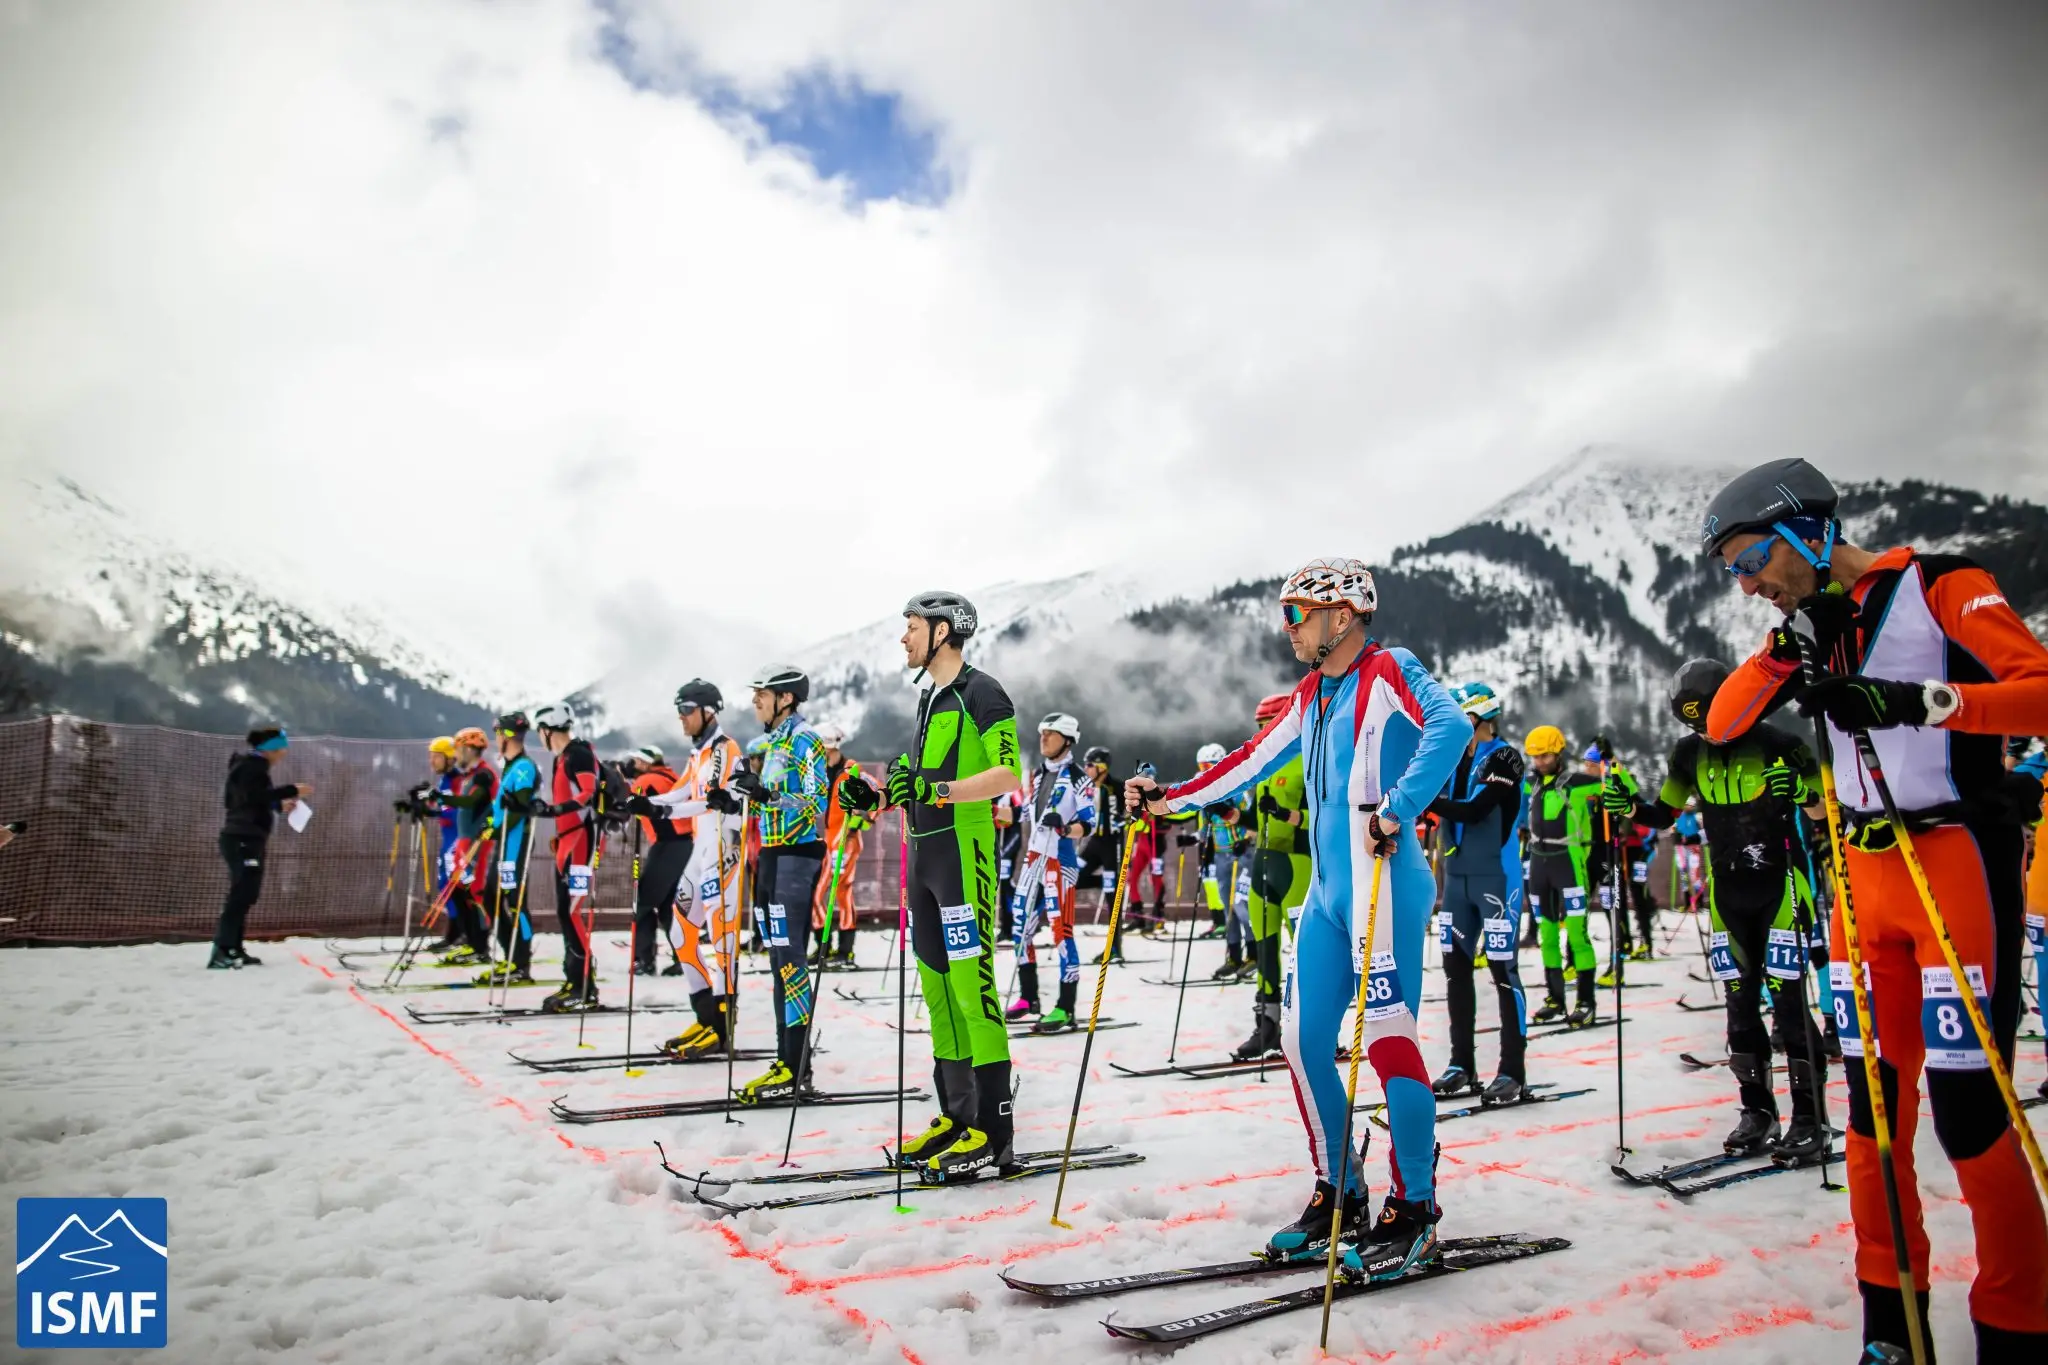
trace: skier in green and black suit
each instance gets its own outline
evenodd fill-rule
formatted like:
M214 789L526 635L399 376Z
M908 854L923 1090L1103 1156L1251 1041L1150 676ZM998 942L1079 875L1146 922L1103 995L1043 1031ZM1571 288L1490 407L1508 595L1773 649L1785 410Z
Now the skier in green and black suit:
M1530 768L1524 783L1529 796L1524 814L1529 860L1524 894L1537 915L1546 988L1546 1003L1529 1022L1537 1026L1564 1020L1575 1027L1592 1023L1597 1013L1595 957L1586 926L1590 850L1593 842L1589 796L1597 799L1600 784L1596 778L1564 772L1565 736L1556 726L1540 725L1529 732L1523 746ZM1577 981L1576 1001L1567 1016L1564 995L1564 947L1568 947Z
M932 679L918 707L914 749L889 765L886 799L905 813L911 837L908 894L912 942L931 1029L940 1113L921 1134L905 1136L898 1153L928 1181L969 1178L985 1167L1009 1167L1013 1160L1013 1123L1008 1037L993 970L998 874L992 801L1018 789L1022 780L1014 707L998 681L965 663L960 648L978 625L974 606L956 592L920 592L904 607L906 663ZM870 809L879 799L865 782L843 784L841 799L852 810Z
M1233 1059L1244 1062L1280 1052L1282 933L1291 936L1310 886L1310 863L1306 825L1306 793L1303 764L1298 756L1254 788L1250 813L1253 841L1248 908L1252 958L1256 971L1255 1023L1252 1035L1232 1053ZM1256 725L1261 729L1287 708L1292 693L1280 693L1263 699L1255 711Z
M1819 764L1805 742L1768 725L1758 725L1727 745L1714 744L1703 736L1711 701L1730 670L1716 659L1694 659L1679 670L1671 698L1672 711L1692 730L1673 746L1668 775L1656 801L1643 802L1611 778L1601 795L1609 812L1659 828L1669 827L1690 797L1698 796L1709 851L1708 888L1712 933L1709 966L1726 987L1727 1043L1743 1111L1723 1144L1728 1153L1770 1153L1786 1161L1817 1158L1827 1139L1814 1105L1817 1064L1825 1085L1825 1057L1809 1014L1803 979L1808 950L1803 929L1812 919L1812 902L1794 815L1800 807L1819 807ZM1768 989L1787 1053L1793 1117L1782 1138L1771 1081L1771 1042L1760 1013L1763 989Z

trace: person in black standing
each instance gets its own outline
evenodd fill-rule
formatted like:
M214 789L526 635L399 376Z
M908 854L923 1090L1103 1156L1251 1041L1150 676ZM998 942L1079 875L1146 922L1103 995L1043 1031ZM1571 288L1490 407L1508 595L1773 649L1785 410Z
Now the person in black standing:
M287 752L288 736L282 727L259 727L247 733L248 749L230 758L224 794L224 823L218 838L219 851L228 868L230 881L214 939L209 969L232 969L260 963L242 946L246 917L261 893L267 841L277 811L290 812L299 798L312 794L312 782L273 785L270 768Z

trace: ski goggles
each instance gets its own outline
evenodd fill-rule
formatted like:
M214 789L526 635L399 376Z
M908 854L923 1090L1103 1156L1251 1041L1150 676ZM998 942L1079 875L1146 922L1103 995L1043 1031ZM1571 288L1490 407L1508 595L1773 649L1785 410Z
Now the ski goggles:
M1289 601L1281 603L1281 610L1284 624L1290 628L1296 628L1306 623L1312 613L1324 608L1318 605L1304 605Z

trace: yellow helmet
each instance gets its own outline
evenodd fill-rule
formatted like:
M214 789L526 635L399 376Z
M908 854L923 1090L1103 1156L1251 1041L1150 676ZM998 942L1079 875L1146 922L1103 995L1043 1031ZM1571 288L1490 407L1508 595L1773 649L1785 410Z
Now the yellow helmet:
M1524 749L1531 757L1563 753L1567 746L1566 737L1559 728L1551 725L1541 725L1531 730L1525 738Z
M430 754L438 754L452 760L457 757L455 743L453 737L443 736L432 740L428 746Z

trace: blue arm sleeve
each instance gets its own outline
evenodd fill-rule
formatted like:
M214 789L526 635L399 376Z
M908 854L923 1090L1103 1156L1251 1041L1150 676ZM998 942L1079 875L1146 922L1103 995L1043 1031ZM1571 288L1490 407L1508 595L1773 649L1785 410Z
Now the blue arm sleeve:
M1471 726L1447 689L1435 679L1409 650L1399 648L1388 650L1401 668L1405 682L1423 710L1423 727L1417 750L1391 792L1385 798L1384 805L1403 825L1413 821L1454 775L1457 764L1471 738Z

